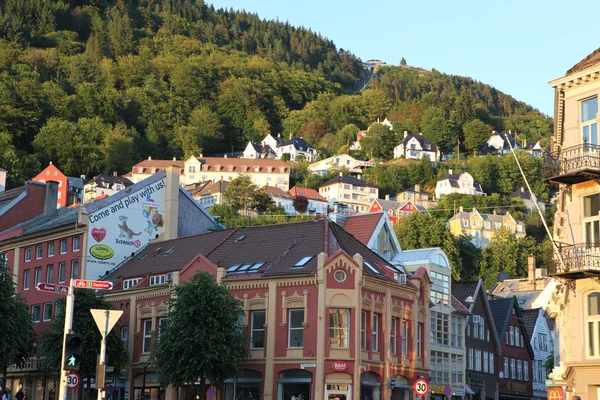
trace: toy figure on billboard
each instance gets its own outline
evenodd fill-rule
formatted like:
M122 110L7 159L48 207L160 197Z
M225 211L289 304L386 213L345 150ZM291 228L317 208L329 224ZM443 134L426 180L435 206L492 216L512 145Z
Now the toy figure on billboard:
M119 218L122 224L118 224L119 229L120 227L120 232L119 236L120 238L124 237L130 239L131 239L135 236L139 236L142 232L136 233L131 229L127 226L128 217L123 215L119 216Z

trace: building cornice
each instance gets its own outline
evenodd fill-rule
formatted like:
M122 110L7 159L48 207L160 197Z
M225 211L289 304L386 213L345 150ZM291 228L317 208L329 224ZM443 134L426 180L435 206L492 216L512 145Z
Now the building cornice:
M600 78L600 64L591 67L584 70L573 73L551 81L549 83L552 87L560 90L564 90L572 88L572 87L587 84L598 81Z

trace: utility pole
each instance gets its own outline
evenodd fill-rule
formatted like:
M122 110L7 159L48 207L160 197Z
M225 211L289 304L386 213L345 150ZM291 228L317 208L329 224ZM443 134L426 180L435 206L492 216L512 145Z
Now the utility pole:
M64 332L62 340L63 343L61 361L61 372L59 390L59 400L67 400L67 371L64 369L66 353L66 343L65 339L67 335L71 333L72 329L73 313L74 305L73 282L71 278L66 299L65 314L64 328Z

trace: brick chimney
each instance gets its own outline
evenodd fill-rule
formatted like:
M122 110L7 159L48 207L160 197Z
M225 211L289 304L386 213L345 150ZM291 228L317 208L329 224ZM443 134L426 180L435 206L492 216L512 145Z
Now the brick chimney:
M390 200L390 195L388 194L385 195L385 200Z
M533 284L533 289L536 290L536 281L535 277L536 261L535 256L529 254L528 259L528 281L532 286Z
M421 191L421 187L420 184L415 184L415 192L419 192Z
M407 138L408 134L408 131L404 131L404 138Z

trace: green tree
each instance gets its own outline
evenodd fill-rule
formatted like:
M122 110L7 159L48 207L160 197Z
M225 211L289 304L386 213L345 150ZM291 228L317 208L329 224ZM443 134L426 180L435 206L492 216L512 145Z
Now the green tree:
M136 132L127 128L124 123L119 123L116 127L105 134L103 138L102 148L104 169L110 171L116 171L120 173L124 173L131 169L132 163L136 158L136 142L139 138Z
M73 331L81 335L82 339L82 358L80 370L80 374L90 382L96 372L97 356L100 352L101 335L89 309L114 309L112 305L104 299L101 293L86 289L74 289L74 306L72 326ZM45 364L48 369L57 370L61 368L62 345L64 338L64 312L66 305L66 299L62 298L56 301L57 312L54 319L50 324L48 332L42 335L40 350L41 355L45 357ZM120 336L118 325L108 334L106 352L108 365L117 366L127 361L127 354ZM87 396L91 399L91 387L87 385Z
M394 132L389 130L387 126L378 123L374 123L369 129L365 136L361 141L361 147L364 152L371 157L385 159L390 159L394 148L396 144L396 138Z
M517 278L519 254L519 244L517 239L514 234L508 228L502 227L495 233L494 238L487 247L482 249L482 258L480 266L480 277L484 282L486 288L489 288L498 281L498 274L501 272L507 272L510 278Z
M300 196L296 196L293 200L293 204L294 208L298 213L302 214L306 213L309 205L309 201L306 197Z
M454 147L457 142L456 140L457 136L450 125L447 117L442 109L437 107L429 107L424 113L421 122L421 127L423 135L433 143L442 149L450 149Z
M477 119L473 119L463 125L464 140L463 144L467 150L473 151L474 155L475 155L482 145L486 143L491 133L490 127L481 121Z
M169 303L169 312L167 321L161 328L161 338L153 352L153 367L158 374L162 386L171 384L176 387L201 383L200 395L203 400L206 392L205 383L207 379L213 386L220 386L227 378L235 378L241 371L241 364L248 357L247 338L240 326L238 316L243 311L239 300L234 299L224 285L216 284L213 276L208 273L200 272L193 276L190 281L184 282L172 290L172 298Z
M0 316L2 316L2 320L0 324L0 371L4 377L0 386L5 387L7 368L12 365L22 368L29 357L36 341L35 332L33 326L33 322L29 311L29 307L22 296L17 291L13 273L8 267L2 253L0 253Z
M251 177L245 174L241 174L236 178L230 181L226 191L223 195L225 203L230 206L237 212L242 211L246 212L253 205L254 193L258 191L258 187L253 183Z
M361 97L362 107L365 113L365 124L370 124L377 121L378 119L382 120L387 117L388 114L392 107L392 102L389 96L385 92L373 89L368 89L361 92Z

